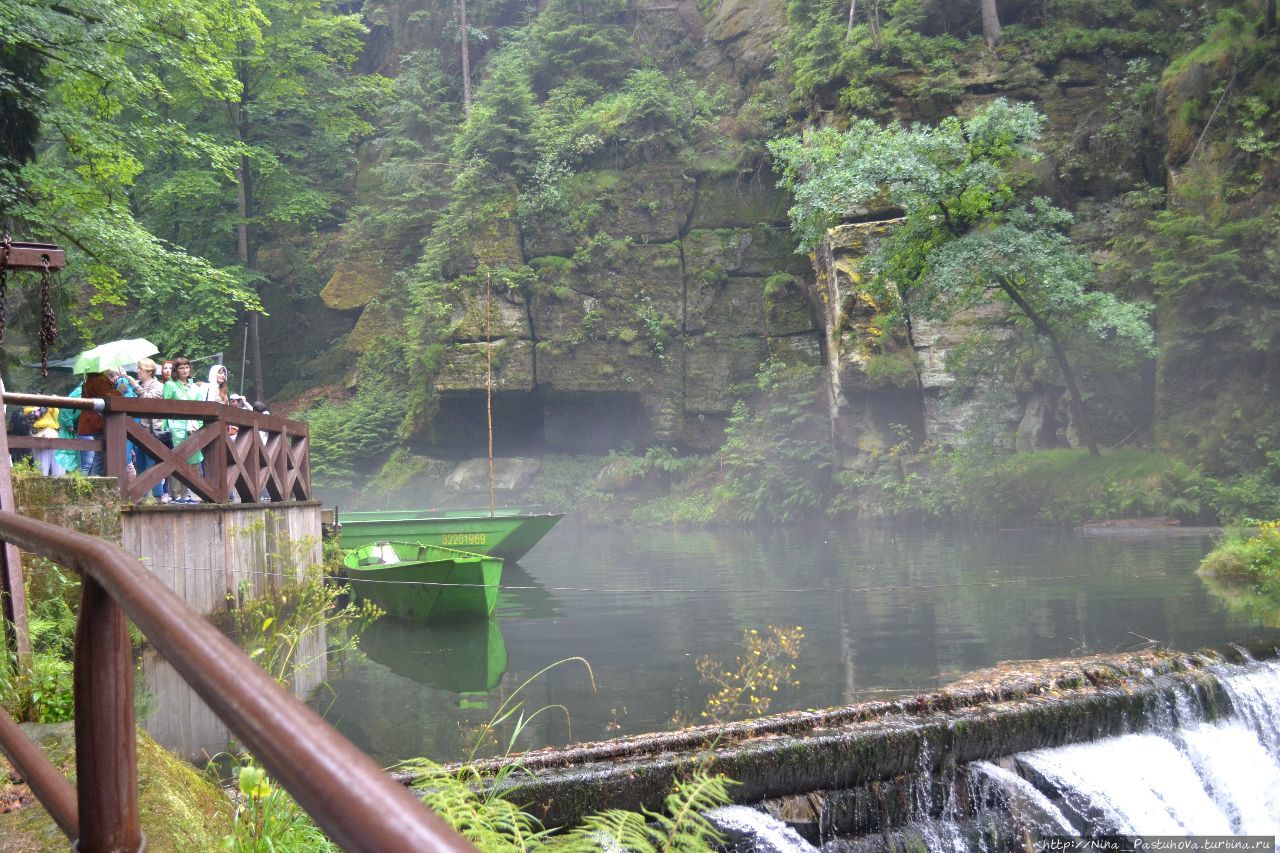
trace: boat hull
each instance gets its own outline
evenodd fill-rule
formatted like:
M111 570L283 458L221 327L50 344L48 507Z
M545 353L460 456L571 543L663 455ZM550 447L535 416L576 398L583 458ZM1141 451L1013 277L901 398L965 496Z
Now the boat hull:
M373 552L380 546L371 544L352 552L345 560L345 572L354 599L371 601L392 617L420 622L462 619L487 618L495 609L501 578L503 561L499 558L417 543L390 543L401 560L391 563L371 562Z
M410 510L342 513L340 517L339 542L343 548L358 548L379 542L391 541L416 542L494 556L507 560L518 560L540 541L564 515L555 513L533 513L519 509L498 509L491 517L486 510L459 510L440 512L429 512Z

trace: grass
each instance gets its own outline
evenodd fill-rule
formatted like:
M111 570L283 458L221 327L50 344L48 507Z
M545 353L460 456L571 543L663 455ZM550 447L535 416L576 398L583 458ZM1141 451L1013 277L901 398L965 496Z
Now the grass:
M977 454L958 451L935 460L919 498L925 515L974 524L1073 526L1100 519L1193 514L1198 510L1183 501L1184 486L1197 478L1196 470L1164 454L1134 449L1116 449L1095 458L1082 450L1057 449L1010 455Z

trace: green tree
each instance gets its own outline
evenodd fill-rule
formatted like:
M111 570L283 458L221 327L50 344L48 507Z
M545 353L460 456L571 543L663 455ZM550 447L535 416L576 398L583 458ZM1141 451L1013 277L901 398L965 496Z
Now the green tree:
M805 250L814 248L832 225L876 200L900 208L905 218L867 262L871 285L883 297L897 297L906 312L941 320L996 300L1007 308L1004 335L1028 332L1043 345L1065 384L1082 441L1094 456L1099 453L1087 415L1071 351L1092 343L1121 356L1150 352L1152 338L1147 306L1127 303L1094 288L1092 261L1074 249L1064 232L1071 215L1040 198L1028 198L1017 167L1034 159L1043 119L1033 106L998 99L970 119L948 118L937 126L883 127L866 120L855 122L849 131L819 130L803 138L775 140L770 147L783 170L783 182L796 196L791 218Z
M218 97L235 89L233 62L218 34L225 23L243 13L234 3L198 3L191 0L123 0L119 2L15 0L0 5L0 36L6 73L0 75L0 96L6 103L7 190L0 194L0 213L24 236L64 243L72 256L62 284L84 300L72 318L85 338L101 333L105 309L129 307L125 323L131 331L146 331L167 346L179 333L200 339L217 338L233 320L238 308L257 304L235 276L150 231L136 214L136 188L147 161L169 151L214 173L230 175L236 150L168 115L167 106L178 88Z
M385 81L377 76L348 73L360 55L365 28L358 14L344 13L338 4L314 1L258 0L257 15L241 17L241 26L227 31L236 46L235 72L239 87L222 100L240 153L236 171L236 257L243 279L261 288L263 280L257 265L257 248L264 231L287 226L314 227L332 219L339 200L331 182L325 182L321 174L339 164L322 162L331 158L350 165L353 161L351 142L373 129L362 111L371 98L386 90ZM250 373L257 396L266 396L257 311L249 312Z

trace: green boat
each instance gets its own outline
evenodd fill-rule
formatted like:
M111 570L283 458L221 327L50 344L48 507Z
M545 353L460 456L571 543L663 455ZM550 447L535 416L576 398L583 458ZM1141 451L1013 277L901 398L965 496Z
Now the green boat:
M496 604L503 565L503 559L428 544L401 542L382 542L370 544L352 551L343 561L354 599L372 601L393 617L423 622L439 620L489 617Z
M498 508L491 516L488 510L465 509L440 511L404 510L344 512L338 516L339 545L349 549L386 541L416 542L490 555L508 560L518 560L543 538L564 514L537 511L526 508Z

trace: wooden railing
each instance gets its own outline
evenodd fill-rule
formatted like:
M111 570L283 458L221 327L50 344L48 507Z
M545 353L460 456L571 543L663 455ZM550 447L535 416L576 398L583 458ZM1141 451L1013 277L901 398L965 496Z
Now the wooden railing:
M177 478L206 502L226 503L234 493L242 502L273 501L303 501L312 499L308 424L216 403L118 397L87 399L4 392L4 404L101 411L105 424L102 440L66 439L9 436L9 448L90 450L105 453L105 476L118 477L123 497L132 502L142 501L163 478ZM200 421L204 424L175 447L169 447L136 419L174 419ZM128 473L127 442L156 463L130 480ZM188 461L198 453L203 453L203 462L195 465Z
M145 841L139 821L132 649L126 623L131 620L267 770L344 850L395 851L472 850L471 845L312 710L286 691L224 635L118 545L0 509L0 539L79 572L83 583L75 638L74 671L76 786L67 780L0 709L0 745L57 824L79 851L138 851Z

